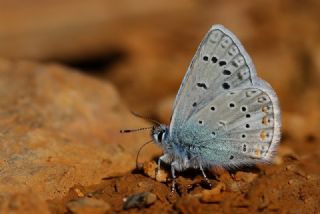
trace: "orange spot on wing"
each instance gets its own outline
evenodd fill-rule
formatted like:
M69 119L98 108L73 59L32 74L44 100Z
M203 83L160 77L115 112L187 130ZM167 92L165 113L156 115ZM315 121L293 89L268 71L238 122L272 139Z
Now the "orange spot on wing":
M262 120L262 124L267 125L269 124L269 118L266 116L264 116Z
M263 108L262 106L262 111L266 113L269 111L270 107L266 106L264 106Z
M255 149L255 155L258 157L262 156L261 155L261 150L257 149L256 151Z
M261 130L260 137L263 141L267 138L267 132L263 130L262 132Z

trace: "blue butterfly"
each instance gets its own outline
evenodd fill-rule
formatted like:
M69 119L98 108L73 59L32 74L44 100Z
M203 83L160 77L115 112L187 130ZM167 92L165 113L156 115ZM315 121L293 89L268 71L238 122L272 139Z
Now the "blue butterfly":
M277 95L269 84L258 77L250 57L236 36L224 27L220 25L213 25L201 43L191 63L183 80L175 100L171 121L169 126L161 124L152 128L152 135L154 142L162 148L165 153L158 159L158 173L162 162L171 165L171 170L173 181L172 189L175 190L175 171L181 171L191 168L200 169L205 179L209 182L205 174L204 169L216 166L223 167L227 169L242 166L254 164L261 162L269 162L272 158L280 138L281 118Z

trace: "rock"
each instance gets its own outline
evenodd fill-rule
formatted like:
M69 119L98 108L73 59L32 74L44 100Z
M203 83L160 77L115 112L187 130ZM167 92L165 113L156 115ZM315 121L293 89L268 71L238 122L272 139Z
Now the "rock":
M203 190L201 194L200 201L206 203L217 203L222 201L222 197L221 193L226 189L226 187L224 183L220 182L214 188L210 190Z
M207 193L209 194L203 194L201 198L200 199L201 202L204 203L219 203L223 201L223 198L221 194L211 194Z
M293 172L296 174L306 178L307 177L307 173L300 168L300 167L295 164L290 164L286 166L286 170Z
M258 178L258 174L256 173L249 172L237 171L232 182L231 179L229 183L227 183L227 190L230 191L241 192L245 192L251 187L253 182Z
M249 172L245 172L240 171L236 172L235 176L235 180L238 181L246 183L250 183L254 181L258 176L258 174Z
M84 194L80 189L76 188L74 190L78 197L84 197Z
M126 134L120 134L119 130L125 128L134 128L151 126L145 122L131 115L120 100L119 96L109 82L102 82L81 74L73 70L54 64L46 65L29 62L12 62L0 59L0 91L1 95L0 108L0 164L1 168L0 185L1 192L15 193L22 192L32 189L42 198L47 199L59 198L66 194L70 188L76 184L85 186L101 182L101 178L117 175L134 169L136 155L139 148L149 137L149 132ZM150 144L140 153L140 161L150 160L154 155L159 154L156 146Z
M149 206L154 203L157 199L157 197L155 194L148 192L144 192L133 195L129 196L129 197L124 199L124 202L123 209L128 210L126 209L135 208L141 208Z
M21 214L19 213L30 214L39 213L44 214L48 214L50 213L48 205L45 200L39 197L36 192L28 191L24 192L26 193L18 193L14 194L2 193L0 195L0 213Z
M252 183L258 176L258 174L250 172L237 171L235 175L233 177L229 172L225 171L221 171L221 173L219 177L219 181L224 184L225 188L224 189L225 191L234 192L245 191L243 190L247 189L251 182Z
M174 211L175 210L179 213L206 213L203 209L202 210L200 205L201 205L200 201L196 198L195 197L191 197L187 195L186 197L178 198L180 199L176 200L174 207ZM205 211L209 211L208 209ZM211 209L210 210L211 212Z
M157 172L157 168L158 166L156 162L152 161L147 161L149 162L145 162L143 166L144 174L145 174L154 179L155 179L160 182L166 182L168 179L169 175L167 171L163 170L163 167L160 166L160 170L158 174Z
M110 211L111 210L111 206L107 202L93 198L81 198L71 201L68 202L67 205L68 210L75 214L88 214L86 213L95 214L104 214Z
M218 180L225 185L225 189L226 191L230 191L234 192L239 191L239 187L236 181L231 177L230 173L222 168L216 168L215 171L219 173L219 177Z
M242 208L246 208L250 206L250 202L248 201L244 198L243 197L241 194L238 194L238 197L237 197L232 200L231 201L231 206L233 207Z

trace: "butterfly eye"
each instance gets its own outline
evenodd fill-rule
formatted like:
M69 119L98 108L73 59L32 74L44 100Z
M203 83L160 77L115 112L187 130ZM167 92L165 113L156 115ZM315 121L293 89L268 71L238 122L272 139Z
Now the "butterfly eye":
M160 131L158 135L158 141L161 143L162 142L165 135L164 131Z
M163 138L162 140L163 137L163 133L164 135L163 131L161 131L158 136L159 142L162 142Z

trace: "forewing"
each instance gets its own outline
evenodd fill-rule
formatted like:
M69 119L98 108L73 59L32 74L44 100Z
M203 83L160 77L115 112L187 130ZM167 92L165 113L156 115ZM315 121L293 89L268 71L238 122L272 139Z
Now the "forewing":
M256 75L255 70L250 58L239 41L230 31L219 25L215 25L209 31L200 45L190 65L178 92L174 106L170 127L170 132L173 137L175 137L179 131L178 128L183 124L195 113L205 106L219 95L229 90L234 90L240 88L244 88L252 86L254 80Z

